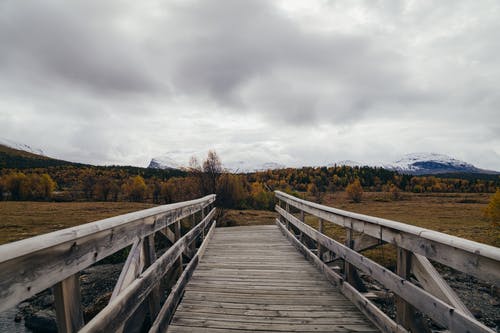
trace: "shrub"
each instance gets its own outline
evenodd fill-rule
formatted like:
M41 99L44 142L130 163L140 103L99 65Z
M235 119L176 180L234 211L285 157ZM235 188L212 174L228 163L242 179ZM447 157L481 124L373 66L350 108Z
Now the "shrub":
M361 202L363 194L363 189L359 180L360 179L356 179L353 183L349 184L346 188L346 192L348 196L352 201L357 203Z

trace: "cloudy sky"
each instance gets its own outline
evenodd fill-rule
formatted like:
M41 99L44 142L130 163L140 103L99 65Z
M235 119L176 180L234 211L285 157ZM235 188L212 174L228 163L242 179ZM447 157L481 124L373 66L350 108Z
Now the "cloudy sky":
M0 0L0 136L43 149L48 155L69 160L99 164L127 164L146 166L151 157L165 155L187 162L189 156L215 149L224 161L280 162L289 165L314 165L349 159L365 162L390 161L410 152L434 152L447 154L485 168L500 170L500 1L390 1L192 0L159 1L111 0Z

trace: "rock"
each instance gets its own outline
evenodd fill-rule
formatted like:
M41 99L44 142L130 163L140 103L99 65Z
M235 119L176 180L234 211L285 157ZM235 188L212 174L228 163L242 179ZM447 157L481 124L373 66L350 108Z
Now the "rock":
M52 295L45 295L39 300L40 304L43 308L47 308L53 305L54 303L54 296Z
M57 333L57 326L55 316L55 312L52 310L40 310L30 315L25 318L25 326L31 330L36 333Z

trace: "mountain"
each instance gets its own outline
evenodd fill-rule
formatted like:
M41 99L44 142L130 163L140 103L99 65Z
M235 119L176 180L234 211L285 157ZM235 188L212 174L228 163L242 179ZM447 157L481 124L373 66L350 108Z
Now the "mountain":
M455 174L459 173L466 174L499 174L499 172L488 170L478 168L471 164L451 157L443 154L431 153L414 153L408 154L391 163L364 163L351 160L338 161L334 163L327 164L326 166L330 167L335 165L339 166L360 167L364 166L382 168L404 174L420 175L439 174ZM248 173L260 171L279 169L283 169L289 166L275 162L262 163L251 161L234 161L223 164L223 167L231 172L238 173ZM189 164L180 163L175 155L165 155L165 156L153 158L148 167L158 169L185 169Z
M69 165L78 166L83 166L83 164L75 163L48 157L41 149L34 148L25 144L16 142L8 139L0 138L0 169L5 168L18 169L41 168L45 168L55 166Z
M405 155L400 159L390 164L385 164L381 167L401 173L418 175L429 174L458 173L479 173L494 174L494 171L480 169L471 164L451 157L446 155L434 153L414 153Z
M286 167L285 165L273 162L259 163L253 163L245 161L234 161L234 162L223 163L223 168L231 172L236 173L249 173L259 171L271 170L276 169L282 169ZM168 170L169 169L188 169L188 163L182 163L177 160L171 155L168 154L163 156L153 158L149 163L148 168Z
M3 146L17 150L27 152L32 154L45 156L45 153L40 149L36 148L32 148L31 146L21 143L16 142L9 139L4 138L0 137L0 145Z

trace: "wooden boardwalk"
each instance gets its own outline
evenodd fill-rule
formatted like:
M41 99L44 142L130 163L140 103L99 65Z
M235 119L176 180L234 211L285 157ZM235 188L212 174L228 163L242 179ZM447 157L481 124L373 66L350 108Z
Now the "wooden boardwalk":
M216 228L213 237L208 244L206 251L185 290L184 296L175 313L167 332L249 332L253 331L276 332L379 332L360 312L357 308L329 283L324 276L315 268L293 247L276 226L263 226Z

